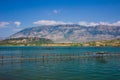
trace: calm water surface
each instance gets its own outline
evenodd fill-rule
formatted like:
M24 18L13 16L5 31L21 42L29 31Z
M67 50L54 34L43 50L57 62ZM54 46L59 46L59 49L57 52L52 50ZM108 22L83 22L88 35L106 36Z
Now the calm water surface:
M109 58L104 57L102 58L84 58L68 60L48 60L42 61L44 60L33 61L35 60L28 61L24 60L21 62L2 62L2 60L0 57L0 80L120 80L120 57L107 57ZM33 57L35 52L38 58L39 56L39 55L44 53L51 54L73 54L71 53L78 54L83 54L89 52L98 52L102 51L107 52L111 52L115 54L118 53L116 54L120 53L120 47L19 47L15 46L17 47L0 47L0 56L1 58L3 54L5 56L14 55L18 55L22 53L24 56L25 57L29 57L27 56Z

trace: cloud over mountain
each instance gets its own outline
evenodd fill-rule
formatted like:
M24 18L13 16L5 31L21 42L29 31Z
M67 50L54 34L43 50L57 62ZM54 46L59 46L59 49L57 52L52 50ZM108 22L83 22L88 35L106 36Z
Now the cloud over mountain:
M102 22L93 22L81 21L77 22L79 23L67 22L62 21L48 20L39 20L34 22L33 23L33 24L38 25L59 25L72 24L77 24L83 26L96 26L101 25L114 26L120 26L120 21L115 22L111 23L107 22L100 21Z
M105 22L101 22L97 23L95 22L91 22L82 21L78 22L79 25L86 26L96 26L101 25L114 26L120 26L120 21L118 21L113 23Z
M60 25L69 24L73 24L70 22L59 21L51 20L38 20L40 21L33 22L33 24L40 25Z

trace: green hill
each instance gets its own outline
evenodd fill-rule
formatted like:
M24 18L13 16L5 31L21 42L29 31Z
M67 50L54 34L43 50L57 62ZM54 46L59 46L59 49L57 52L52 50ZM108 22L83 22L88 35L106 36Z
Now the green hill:
M49 39L43 38L31 37L27 38L29 37L23 37L19 38L13 38L7 39L0 41L0 45L22 45L20 46L24 45L22 46L26 45L24 46L30 46L34 45L35 46L43 44L53 43L53 41Z
M106 40L99 41L95 41L84 43L82 44L84 45L88 46L86 45L91 46L120 46L120 38L116 39Z
M82 43L56 43L48 44L44 44L41 46L120 46L120 38L118 39L114 39L108 40L94 41Z

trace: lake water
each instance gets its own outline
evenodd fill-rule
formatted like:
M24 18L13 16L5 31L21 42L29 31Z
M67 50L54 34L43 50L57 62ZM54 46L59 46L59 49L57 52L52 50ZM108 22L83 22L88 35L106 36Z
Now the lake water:
M83 55L89 52L90 52L94 53L103 51L104 52L115 54L120 54L120 47L16 47L6 47L2 46L4 47L0 47L0 80L120 80L120 56L106 57L102 57L98 58L94 57L90 57L73 59L69 59L63 56L68 55ZM42 58L43 56L42 57L43 53L45 59L33 60L18 60L18 59L22 54L22 58ZM46 54L49 59L46 59ZM59 58L60 59L53 58L56 57L58 58L59 55ZM51 57L52 55L52 59Z

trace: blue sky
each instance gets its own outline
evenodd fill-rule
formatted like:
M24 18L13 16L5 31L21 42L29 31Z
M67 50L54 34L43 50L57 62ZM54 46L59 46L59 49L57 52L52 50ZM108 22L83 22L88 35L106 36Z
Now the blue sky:
M113 23L119 21L120 21L120 0L0 0L0 37L7 37L13 34L22 29L29 27L37 26L37 25L50 23L48 22L52 21L53 25L57 20L57 23L76 23L76 24L81 21L88 22L95 22L93 23L106 22Z

